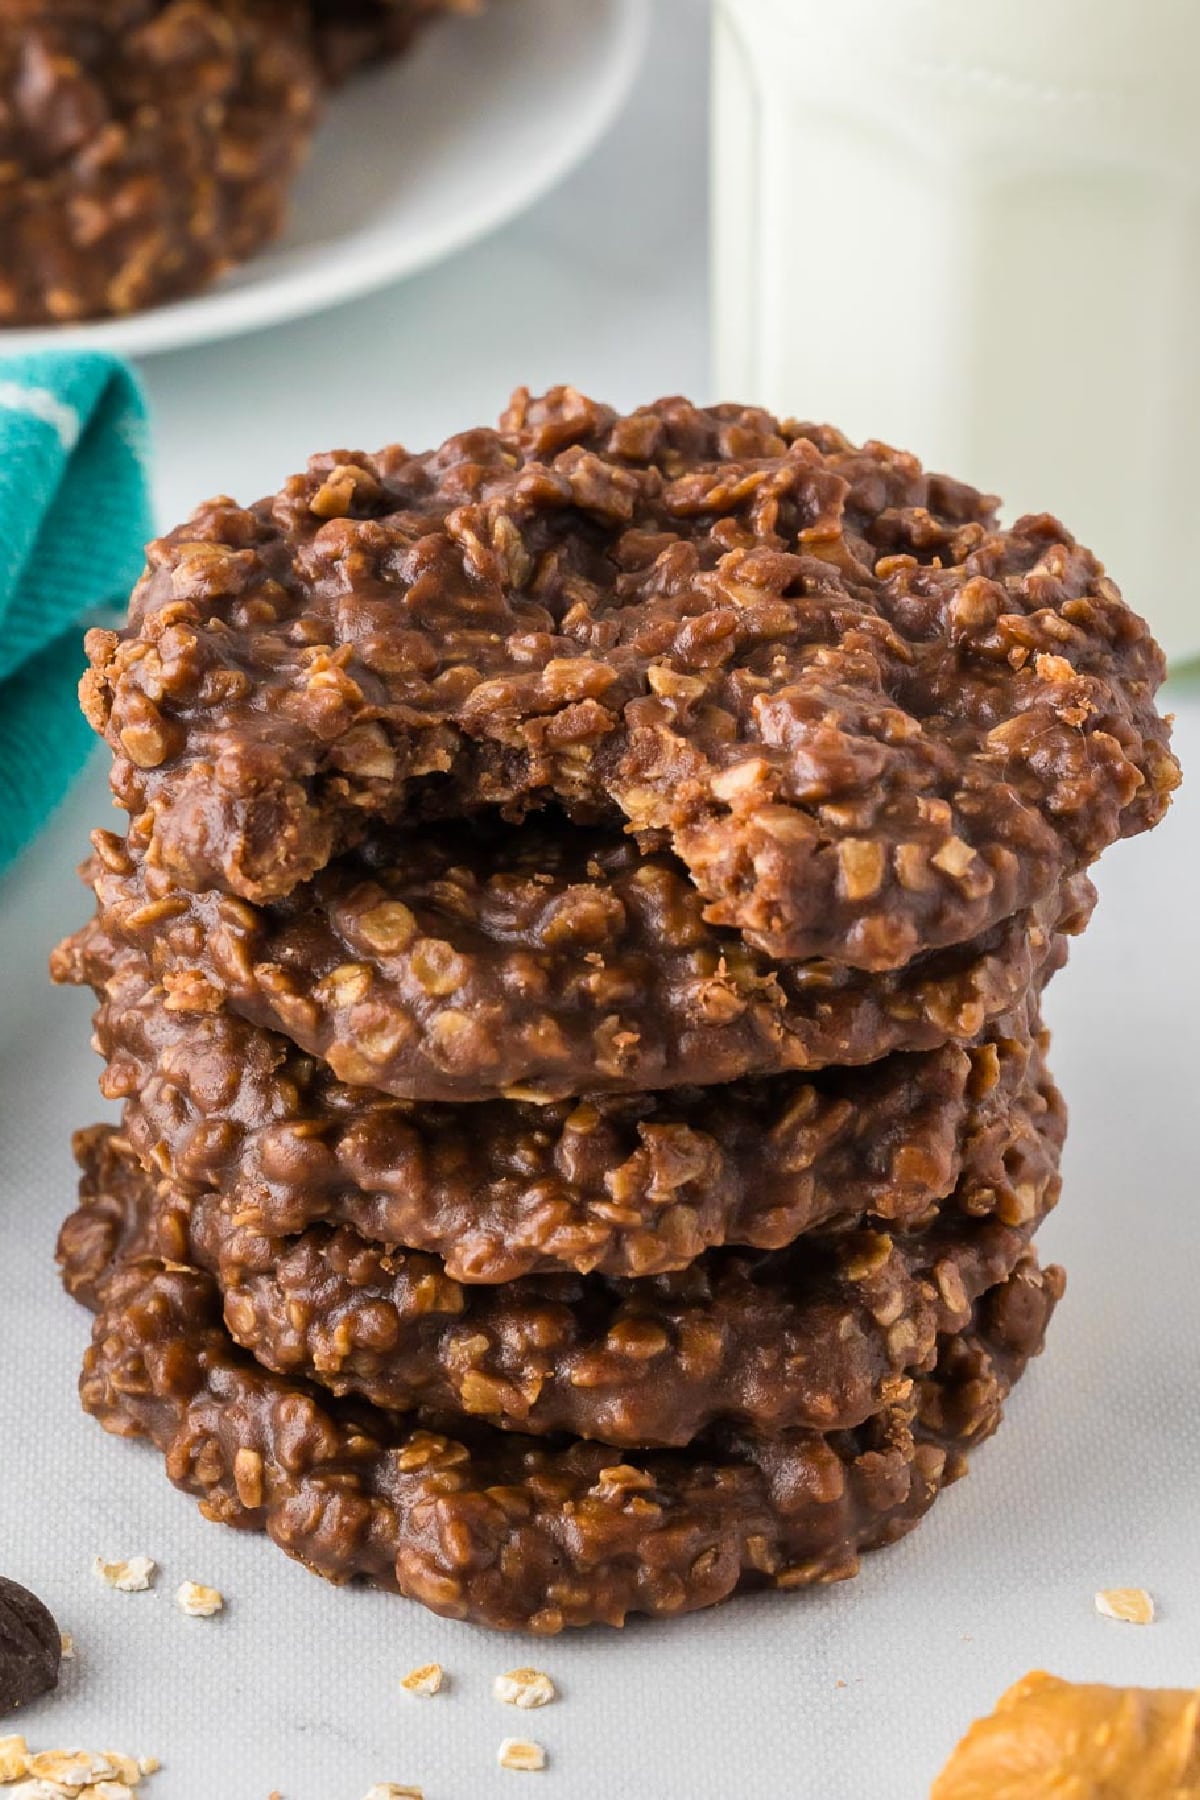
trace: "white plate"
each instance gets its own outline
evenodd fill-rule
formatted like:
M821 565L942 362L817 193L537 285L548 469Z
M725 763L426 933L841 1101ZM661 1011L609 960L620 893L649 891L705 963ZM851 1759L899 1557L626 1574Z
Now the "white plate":
M72 327L0 332L0 355L84 347L142 356L226 337L320 310L413 273L483 235L535 201L587 152L613 118L635 75L646 35L647 0L497 0L482 18L447 21L428 33L413 55L361 79L336 96L295 199L292 223L284 239L201 296L125 318Z

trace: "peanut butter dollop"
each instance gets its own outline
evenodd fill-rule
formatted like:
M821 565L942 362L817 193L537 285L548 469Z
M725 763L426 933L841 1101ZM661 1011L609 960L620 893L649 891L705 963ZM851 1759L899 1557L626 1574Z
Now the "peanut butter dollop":
M993 1714L973 1724L933 1787L930 1800L1200 1800L1200 1690L1139 1689L1072 1683L1042 1672L1031 1672L1009 1689L1000 1699Z

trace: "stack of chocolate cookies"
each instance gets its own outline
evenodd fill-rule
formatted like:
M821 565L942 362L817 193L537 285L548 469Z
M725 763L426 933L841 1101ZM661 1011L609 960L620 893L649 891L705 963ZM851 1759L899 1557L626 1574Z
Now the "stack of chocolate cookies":
M124 631L91 633L84 710L109 743L128 834L95 836L95 918L57 953L55 975L95 989L104 1093L123 1104L123 1124L81 1133L82 1200L60 1240L67 1286L98 1312L83 1401L110 1431L150 1437L210 1517L266 1530L290 1553L335 1581L362 1575L453 1616L537 1631L704 1607L741 1588L832 1582L912 1527L984 1436L1042 1338L1063 1277L1037 1264L1032 1239L1058 1197L1064 1109L1046 1068L1039 999L1094 899L1085 870L1107 844L1157 822L1178 776L1154 702L1161 653L1091 555L1046 515L999 528L992 501L894 451L748 409L663 402L625 416L562 388L428 454L327 455L250 510L218 499L153 547Z

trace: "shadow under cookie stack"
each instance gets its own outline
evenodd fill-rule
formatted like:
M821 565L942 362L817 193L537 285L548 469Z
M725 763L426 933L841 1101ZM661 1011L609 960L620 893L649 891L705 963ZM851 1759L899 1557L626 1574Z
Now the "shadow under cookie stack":
M210 1518L260 1530L322 1575L394 1587L446 1615L536 1631L705 1607L739 1590L832 1582L911 1528L997 1423L1063 1289L1032 1243L1057 1198L1065 1113L1046 1066L1039 997L1094 900L1086 869L1108 843L1156 824L1178 776L1154 702L1162 658L1092 556L1045 515L999 529L992 501L896 452L748 409L667 401L625 417L562 388L426 455L325 456L253 509L218 499L153 547L125 630L91 633L83 705L110 746L129 833L94 837L95 918L56 952L55 976L95 990L104 1091L124 1118L80 1133L81 1203L60 1238L66 1286L97 1313L82 1401L109 1431L149 1437Z

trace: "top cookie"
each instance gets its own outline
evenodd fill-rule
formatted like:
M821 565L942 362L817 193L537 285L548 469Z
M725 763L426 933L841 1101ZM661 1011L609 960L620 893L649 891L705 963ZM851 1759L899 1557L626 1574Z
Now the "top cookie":
M824 956L867 971L900 967L920 951L960 942L1041 898L1115 839L1156 823L1179 776L1152 698L1164 671L1160 650L1091 554L1044 514L999 528L992 500L876 442L857 449L832 429L779 421L759 410L665 400L624 417L565 388L536 401L518 391L496 430L467 431L428 454L331 452L250 510L218 498L153 547L124 631L90 633L84 709L114 750L113 792L141 822L151 857L182 885L263 900L285 895L361 836L368 820L452 816L498 806L513 818L553 802L577 820L624 822L646 847L669 846L688 868L710 918L781 961Z

